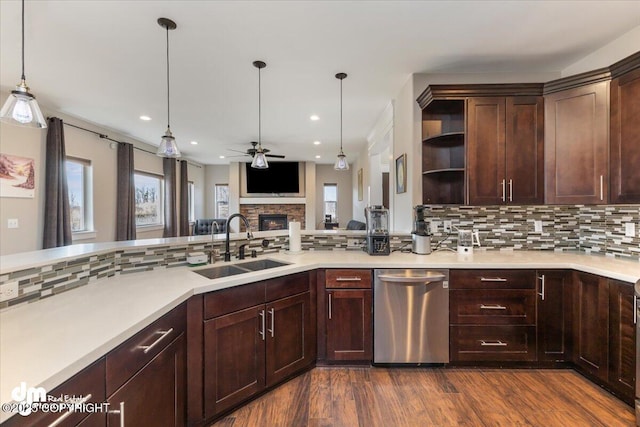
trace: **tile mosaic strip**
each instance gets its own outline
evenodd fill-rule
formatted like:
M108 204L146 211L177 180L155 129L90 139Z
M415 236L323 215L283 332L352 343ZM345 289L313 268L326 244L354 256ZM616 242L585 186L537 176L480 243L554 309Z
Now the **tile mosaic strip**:
M581 250L588 253L605 253L611 256L629 259L640 259L640 205L582 206L465 206L431 205L427 218L440 224L432 239L432 248L440 242L440 248L456 249L458 235L455 231L449 234L442 232L442 222L449 219L456 228L478 230L483 244L482 250ZM19 298L0 303L0 310L12 306L24 304L46 298L106 277L164 268L170 268L187 265L186 257L189 252L217 250L216 261L223 260L224 242L217 241L118 250L111 253L82 257L45 266L17 271L0 276L0 284L13 281L18 281ZM365 245L365 235L315 234L302 234L302 250L362 251ZM258 255L274 253L288 249L288 236L272 237L230 241L230 253L236 254L239 246L246 243L245 252L248 257L254 249ZM411 249L411 235L394 235L390 237L391 251ZM632 237L625 236L625 223L635 223L636 235ZM535 221L542 221L542 232L535 232Z

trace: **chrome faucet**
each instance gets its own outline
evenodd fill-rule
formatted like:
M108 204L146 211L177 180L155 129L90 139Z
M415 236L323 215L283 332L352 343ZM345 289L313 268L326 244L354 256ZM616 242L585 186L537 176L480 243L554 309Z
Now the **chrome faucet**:
M241 218L244 222L247 229L247 238L252 239L253 237L248 219L243 215L239 213L234 213L227 218L226 225L226 235L225 246L224 261L227 262L231 260L230 245L230 222L233 218L237 217Z
M214 240L215 234L219 233L219 224L215 221L214 220L211 224L211 249L209 252L209 263L213 263L215 261L215 257Z

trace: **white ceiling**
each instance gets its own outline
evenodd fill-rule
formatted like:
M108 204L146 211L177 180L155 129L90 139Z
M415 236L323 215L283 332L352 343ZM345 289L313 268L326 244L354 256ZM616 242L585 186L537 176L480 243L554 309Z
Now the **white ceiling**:
M185 157L207 164L226 163L217 156L234 154L228 148L243 150L258 136L257 70L251 65L254 60L264 60L268 67L262 71L262 142L276 154L286 154L288 159L333 163L339 147L339 81L333 77L339 71L350 75L344 82L344 142L346 155L353 160L378 117L413 72L545 72L561 70L640 24L640 1L314 1L150 1L47 0L26 2L26 75L33 92L44 106L108 127L157 146L166 126L165 31L155 22L159 16L176 20L177 30L170 32L171 60L171 128ZM0 84L3 91L11 90L20 78L20 1L4 0L0 2ZM153 118L147 123L138 119L143 113ZM321 116L318 122L309 121L311 113ZM321 146L311 144L320 139Z

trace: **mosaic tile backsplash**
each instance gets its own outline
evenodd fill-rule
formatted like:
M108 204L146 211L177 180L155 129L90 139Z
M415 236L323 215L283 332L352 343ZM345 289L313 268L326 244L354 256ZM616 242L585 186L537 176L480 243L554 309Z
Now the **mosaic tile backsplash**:
M457 240L456 228L479 230L483 250L568 250L604 254L625 259L640 259L640 205L580 206L464 206L430 205L428 219L437 225L432 242L432 247L441 241L440 248L456 249ZM117 250L106 254L88 256L40 267L17 271L0 276L0 284L12 281L19 281L19 297L10 301L0 303L0 309L30 302L55 295L105 277L186 265L186 257L188 252L217 250L219 261L224 250L224 242L216 241ZM359 235L333 234L302 234L302 250L332 250L361 251L365 242L364 234ZM254 250L260 255L279 252L288 249L288 235L252 239L245 249L247 256ZM391 235L391 250L409 250L411 243L411 235ZM636 233L635 237L625 237L625 223L635 223ZM445 234L442 227L444 220L453 222L454 232ZM230 252L236 253L237 245L247 243L242 240L230 241ZM535 232L535 221L542 221L542 232Z

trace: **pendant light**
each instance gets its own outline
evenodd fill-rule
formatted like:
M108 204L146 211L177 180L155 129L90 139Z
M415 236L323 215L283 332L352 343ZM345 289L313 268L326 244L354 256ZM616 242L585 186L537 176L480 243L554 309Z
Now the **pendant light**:
M258 145L251 164L251 168L262 169L267 169L269 166L264 152L261 145L261 69L266 67L266 63L262 61L254 61L253 64L258 70L258 80L259 86L258 95L259 118L258 123L258 129L259 133L258 138Z
M167 18L159 18L157 21L160 26L166 29L166 43L167 57L166 56L167 71L167 130L162 138L156 154L161 157L176 158L181 157L181 154L170 129L170 94L169 71L169 30L173 30L177 28L177 26L175 22Z
M0 121L7 123L26 127L43 128L47 127L46 122L36 100L34 95L29 92L29 88L26 83L24 62L25 53L24 30L25 4L24 0L22 0L22 68L21 81L11 93L0 111Z
M334 165L334 169L341 171L349 170L349 165L347 161L346 157L343 151L342 136L343 129L342 128L342 118L343 114L342 101L343 98L342 93L342 81L347 77L347 73L339 73L334 76L340 80L340 151L337 157L336 161Z

